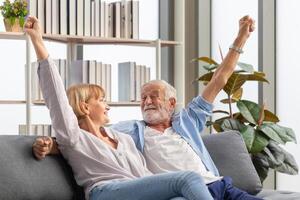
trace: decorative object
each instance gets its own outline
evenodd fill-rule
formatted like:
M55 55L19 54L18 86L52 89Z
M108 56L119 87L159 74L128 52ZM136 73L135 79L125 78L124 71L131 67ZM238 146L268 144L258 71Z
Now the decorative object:
M26 0L15 0L14 2L10 2L10 0L5 0L1 6L0 7L1 14L2 14L6 30L6 31L11 32L20 32L24 29L23 28L25 22L25 18L28 13L27 6L28 4Z
M292 129L278 125L279 119L275 114L265 108L265 105L258 105L257 103L247 100L242 99L243 90L242 86L248 81L268 82L263 72L254 71L253 66L249 64L238 62L237 64L240 68L239 70L235 70L224 87L223 89L227 95L226 99L221 100L221 102L228 105L228 111L220 110L212 111L215 113L220 113L225 115L225 116L213 121L208 121L206 126L212 126L218 132L230 130L235 130L239 131L243 138L261 181L263 182L267 176L270 168L274 169L276 171L293 175L298 173L298 167L293 156L280 146L288 142L292 142L296 143L296 139L295 134ZM201 57L194 60L202 61L207 64L202 67L208 72L197 79L197 81L202 81L205 85L210 81L213 75L214 71L218 68L219 64L211 58L205 57ZM239 112L233 113L232 107L235 104Z

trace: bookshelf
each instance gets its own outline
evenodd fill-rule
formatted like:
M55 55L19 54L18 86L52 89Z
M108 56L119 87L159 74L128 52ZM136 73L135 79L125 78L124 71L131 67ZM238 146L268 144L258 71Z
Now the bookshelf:
M76 49L75 51L77 45L108 45L106 44L115 45L138 46L150 47L154 47L156 50L156 79L161 79L161 64L160 66L161 58L161 47L172 47L180 45L182 43L175 41L169 41L157 39L158 40L142 40L134 39L112 38L105 38L89 36L81 36L59 35L44 34L43 37L45 40L63 43L67 45L67 69L71 71L70 61L75 60L76 56ZM0 32L0 39L11 40L26 40L26 56L25 79L25 100L0 100L0 104L7 105L26 104L26 132L28 135L31 131L30 128L32 123L31 122L31 113L33 105L41 106L45 105L44 101L31 101L31 68L27 66L31 66L31 43L29 38L23 33ZM108 105L112 107L126 107L139 106L139 102L108 102Z

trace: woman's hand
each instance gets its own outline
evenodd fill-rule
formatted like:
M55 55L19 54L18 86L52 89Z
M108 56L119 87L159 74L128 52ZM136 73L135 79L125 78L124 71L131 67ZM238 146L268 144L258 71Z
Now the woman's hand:
M34 154L36 158L40 160L45 158L46 155L50 154L53 144L53 140L49 137L45 136L43 137L38 137L35 141L32 147L33 147L33 154Z
M33 45L35 49L36 55L38 60L42 60L47 59L49 54L48 53L46 48L45 47L42 36L42 32L41 29L40 24L37 18L33 16L29 16L26 21L24 26L24 30L30 37Z

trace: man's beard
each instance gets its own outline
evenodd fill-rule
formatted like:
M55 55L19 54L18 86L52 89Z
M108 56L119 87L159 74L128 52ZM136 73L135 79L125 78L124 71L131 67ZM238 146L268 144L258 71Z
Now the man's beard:
M170 120L173 113L173 111L170 111L165 108L162 107L155 110L151 110L145 111L142 112L143 118L146 123L154 125L158 124L163 123ZM152 108L154 108L153 106Z

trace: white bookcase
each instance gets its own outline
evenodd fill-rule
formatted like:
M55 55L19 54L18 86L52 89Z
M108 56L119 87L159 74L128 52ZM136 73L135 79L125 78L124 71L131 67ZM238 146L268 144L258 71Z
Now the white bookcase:
M184 98L185 94L184 89L185 76L184 69L184 43L175 41L167 41L153 38L157 38L156 32L153 36L152 28L149 32L149 27L156 27L156 21L158 21L158 13L153 12L153 9L157 9L158 3L146 0L140 0L140 15L140 19L145 19L139 23L140 34L141 38L152 38L150 40L138 39L108 38L85 36L64 35L50 34L44 34L43 38L51 43L55 46L64 46L63 51L59 51L58 55L65 54L61 57L67 59L67 70L73 70L69 63L79 57L76 54L78 45L95 45L102 48L108 48L107 45L114 46L120 49L120 47L127 49L143 47L145 49L151 49L151 55L144 54L151 57L156 61L151 64L151 68L155 73L151 75L151 79L161 79L162 75L162 67L168 66L161 66L161 48L175 48L174 75L173 81L177 90L178 102L179 107L185 105ZM6 71L2 76L6 76L4 83L11 87L2 86L2 90L17 90L11 99L10 95L6 95L6 92L1 92L0 101L0 109L5 113L0 116L1 121L8 121L6 127L13 127L16 125L9 122L14 120L14 115L19 115L16 118L18 124L26 124L26 134L31 133L30 128L32 124L43 123L49 123L45 117L47 110L44 106L44 101L31 101L31 67L31 63L35 61L35 55L29 38L23 33L0 32L0 49L2 42L8 43L9 48L14 48L15 40L21 40L24 47L7 52L3 49L0 59L10 57L11 60L16 58L20 60L17 56L22 56L22 61L14 62L10 64L15 65L16 71L10 70L8 75ZM119 102L115 100L107 103L114 108L110 111L113 113L120 112L121 115L126 115L129 110L139 111L139 102ZM183 41L184 35L183 21L178 17L175 27L175 40ZM179 0L174 8L175 16L182 16L183 8ZM17 89L13 85L15 80L8 81L10 76L18 75L18 81L23 83L17 85ZM13 129L9 129L9 134L16 134L17 127ZM52 58L58 58L52 56L49 46L46 44ZM15 110L16 114L10 112L10 110ZM112 79L112 83L117 82ZM106 0L112 2L115 0ZM0 134L5 130L3 128ZM10 67L8 66L0 66L3 67Z
M161 48L166 47L173 47L181 43L174 41L166 41L158 39L156 40L141 40L131 39L109 38L90 37L84 36L57 35L48 35L46 34L42 37L47 41L53 41L58 43L62 43L66 44L67 48L67 55L68 71L73 69L70 65L71 61L76 59L77 45L109 45L107 44L114 45L139 46L155 48L156 54L156 73L155 78L160 80L161 76ZM31 58L32 50L31 43L28 37L22 33L18 33L0 32L0 39L13 40L24 40L26 43L26 56L25 79L25 100L7 100L0 100L0 104L9 105L26 104L26 116L27 134L31 132L30 129L32 123L31 120L32 105L44 105L44 102L40 101L31 101L31 72L30 63L32 62ZM111 107L118 106L126 107L131 106L139 106L139 102L107 102ZM178 91L178 95L180 95L181 91ZM176 81L176 76L174 80Z

